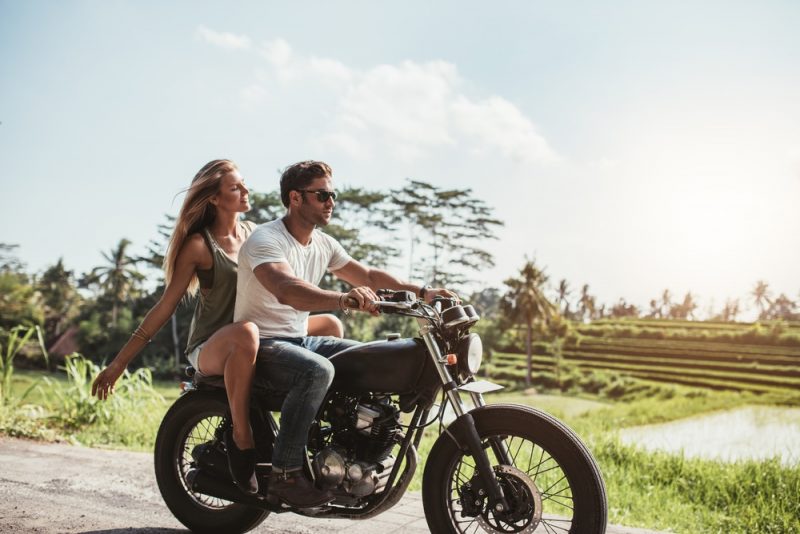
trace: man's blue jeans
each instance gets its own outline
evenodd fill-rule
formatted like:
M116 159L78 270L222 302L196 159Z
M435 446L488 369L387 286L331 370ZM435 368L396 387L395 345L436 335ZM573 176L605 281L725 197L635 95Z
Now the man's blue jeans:
M269 387L278 392L288 392L281 410L280 430L274 446L272 463L274 467L285 469L303 466L308 432L334 376L334 367L327 358L349 347L360 344L356 341L326 336L308 336L296 338L261 338L257 361L257 374L268 382Z

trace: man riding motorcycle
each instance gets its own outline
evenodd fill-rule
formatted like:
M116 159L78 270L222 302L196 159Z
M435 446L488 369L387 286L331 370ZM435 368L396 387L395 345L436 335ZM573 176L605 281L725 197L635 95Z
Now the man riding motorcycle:
M323 162L305 161L287 167L280 178L281 198L287 210L284 217L257 227L239 252L239 272L234 320L253 321L259 328L260 344L257 360L258 373L263 373L272 389L288 393L281 409L281 423L274 450L267 498L272 502L282 502L298 508L319 506L333 500L330 492L316 488L303 472L304 453L309 427L333 379L333 367L327 358L353 345L355 341L307 335L306 323L310 312L339 308L347 312L349 302L360 311L377 314L375 289L382 288L411 291L429 301L438 296L456 298L455 294L445 288L434 288L407 283L382 270L368 267L350 257L335 239L318 229L330 222L335 204L336 193L333 188L331 168ZM355 287L346 293L323 290L318 285L326 270ZM252 473L253 454L243 455L234 475Z

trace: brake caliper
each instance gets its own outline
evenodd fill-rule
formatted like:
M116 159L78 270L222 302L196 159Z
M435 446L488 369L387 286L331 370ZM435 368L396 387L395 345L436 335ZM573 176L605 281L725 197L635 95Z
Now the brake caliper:
M486 492L482 490L480 478L475 475L471 480L462 485L459 490L460 503L462 507L461 513L462 517L475 517L481 514L484 508L484 501L486 497Z

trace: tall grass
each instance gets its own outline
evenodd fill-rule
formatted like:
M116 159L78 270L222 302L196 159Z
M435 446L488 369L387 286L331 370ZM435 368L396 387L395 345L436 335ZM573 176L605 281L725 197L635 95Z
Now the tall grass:
M48 362L48 354L45 348L40 326L28 326L18 325L7 331L0 329L0 406L6 406L11 400L11 381L14 371L14 361L17 356L28 343L34 333L46 362ZM15 400L18 402L24 399L30 391L29 390Z
M130 412L146 412L155 407L164 405L164 398L153 389L151 371L147 368L141 368L132 373L126 370L115 386L115 393L103 402L91 394L92 382L101 369L97 365L80 355L75 354L66 357L64 367L68 383L53 380L48 377L43 377L51 394L55 398L60 409L52 414L51 418L66 429L77 429L94 423L108 424Z
M33 391L37 392L38 404L21 404L20 399L14 396L14 402L0 413L0 434L46 440L59 439L88 445L121 447L139 450L152 449L157 427L167 408L166 400L153 386L152 375L149 369L141 368L132 373L126 371L117 382L114 393L105 402L91 396L91 384L100 369L97 365L77 353L66 357L64 367L65 379L45 376L38 380L27 380L24 396ZM6 391L10 394L14 391L10 383Z

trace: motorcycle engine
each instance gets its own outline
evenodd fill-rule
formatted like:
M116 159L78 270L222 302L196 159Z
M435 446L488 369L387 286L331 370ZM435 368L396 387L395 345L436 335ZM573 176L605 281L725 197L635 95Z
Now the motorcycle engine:
M344 397L333 400L326 411L326 418L331 425L327 432L329 439L327 445L316 454L313 462L316 478L322 487L359 498L378 492L385 486L395 460L390 453L401 437L400 412L388 397L378 398L357 399Z

